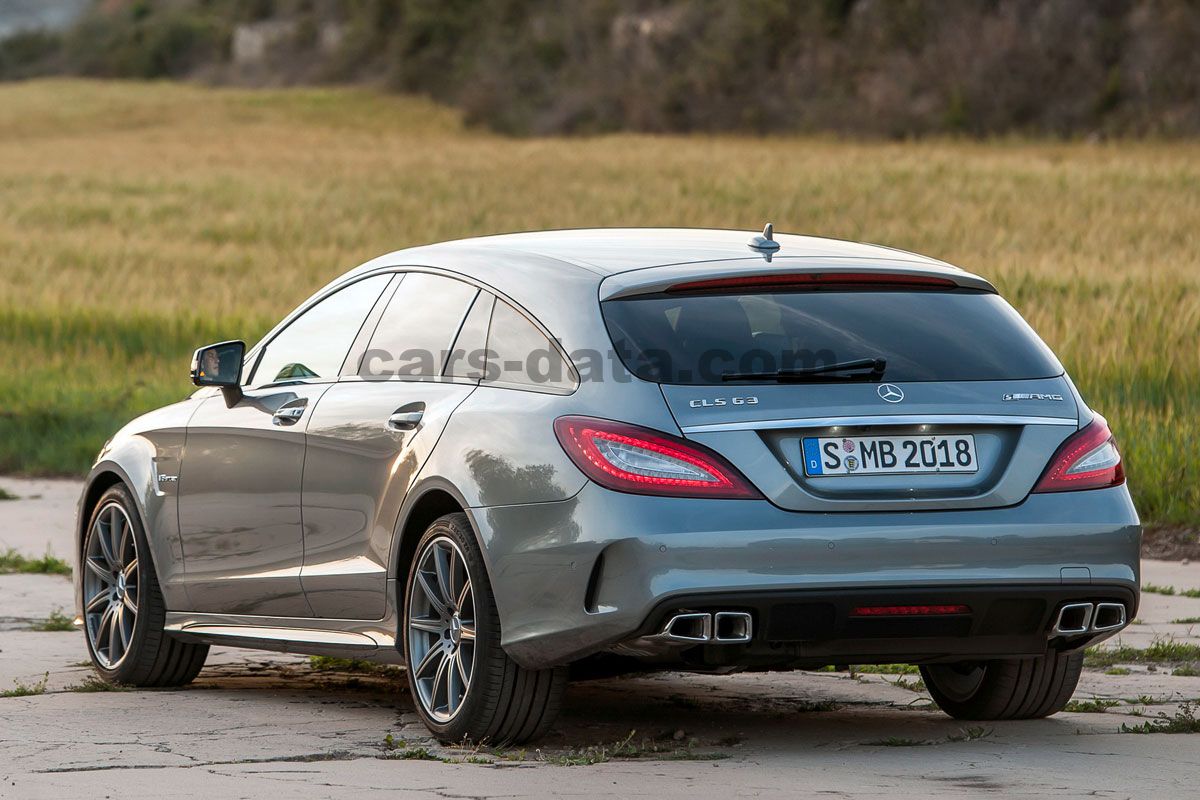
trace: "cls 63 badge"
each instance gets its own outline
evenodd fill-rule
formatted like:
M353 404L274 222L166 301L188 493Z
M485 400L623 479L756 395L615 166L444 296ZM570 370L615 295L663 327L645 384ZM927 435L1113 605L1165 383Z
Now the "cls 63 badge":
M736 396L728 398L717 398L695 399L688 402L691 408L706 408L730 406L755 405L759 403L759 399L755 396Z

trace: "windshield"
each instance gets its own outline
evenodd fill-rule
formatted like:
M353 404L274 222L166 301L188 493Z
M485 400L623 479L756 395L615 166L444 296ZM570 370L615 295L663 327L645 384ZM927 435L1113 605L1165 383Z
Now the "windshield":
M781 370L808 369L863 359L884 359L886 381L957 381L1049 378L1063 373L1061 364L1014 309L996 294L968 290L940 291L794 291L682 296L657 295L603 302L604 317L618 354L628 369L645 380L674 384L721 384L728 373L771 373ZM830 373L827 380L836 381L839 375Z

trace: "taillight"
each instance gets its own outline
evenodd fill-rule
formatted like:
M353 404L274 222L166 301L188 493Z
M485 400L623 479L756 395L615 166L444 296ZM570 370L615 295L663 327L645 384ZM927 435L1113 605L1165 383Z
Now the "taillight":
M570 458L590 479L607 488L630 493L687 497L749 499L761 496L735 468L718 455L700 446L667 434L629 424L587 417L570 416L557 419L554 424L556 436Z
M1062 444L1053 457L1048 468L1034 488L1033 492L1055 492L1102 488L1120 485L1125 479L1121 458L1114 439L1105 419L1097 414L1093 421Z

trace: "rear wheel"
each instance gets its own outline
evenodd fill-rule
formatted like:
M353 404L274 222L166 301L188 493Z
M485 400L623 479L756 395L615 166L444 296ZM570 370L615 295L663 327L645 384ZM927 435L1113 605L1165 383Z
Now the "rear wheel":
M208 646L181 642L166 635L164 628L166 608L150 557L148 543L132 498L124 485L116 485L105 492L92 513L81 559L85 631L90 657L99 675L108 682L141 686L180 686L192 681L202 668L208 652Z
M443 741L458 742L465 740L501 744L527 742L543 734L557 714L568 677L565 667L531 671L516 664L502 650L499 618L481 554L465 513L454 513L437 519L419 541L406 588L404 635L408 680L418 714L433 734Z
M928 665L920 667L921 673L933 699L941 709L952 717L969 720L1004 720L1042 718L1061 711L1073 694L1080 678L1084 655L1081 651L1067 654L1051 653L1040 658Z

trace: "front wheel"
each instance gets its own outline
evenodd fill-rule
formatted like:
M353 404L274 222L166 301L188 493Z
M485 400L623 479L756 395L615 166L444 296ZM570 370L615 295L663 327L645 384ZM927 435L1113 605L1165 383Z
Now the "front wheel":
M409 685L419 716L434 735L445 742L473 741L500 744L527 742L543 734L556 717L567 680L567 670L563 667L538 670L525 669L510 659L501 647L500 621L481 554L466 514L456 513L440 517L427 530L419 542L407 582L404 621L404 641Z
M1084 656L1082 652L1064 654L1052 652L1040 658L927 665L920 668L922 676L933 699L942 710L954 718L968 720L1008 720L1041 718L1060 712L1073 695L1080 677Z
M81 557L85 632L89 653L96 671L106 682L139 686L181 686L193 680L202 668L208 652L208 646L183 642L169 637L164 630L166 607L151 560L148 542L132 497L124 486L119 484L106 491L93 510Z

